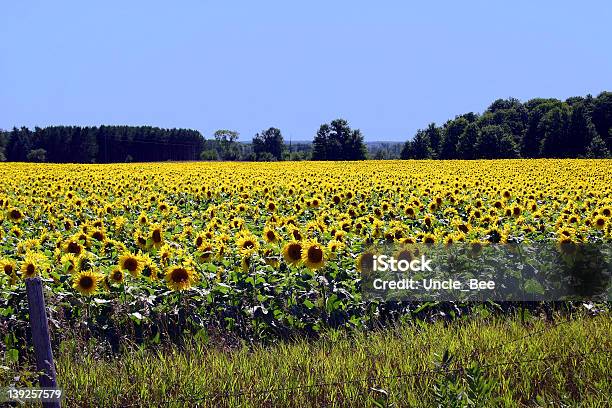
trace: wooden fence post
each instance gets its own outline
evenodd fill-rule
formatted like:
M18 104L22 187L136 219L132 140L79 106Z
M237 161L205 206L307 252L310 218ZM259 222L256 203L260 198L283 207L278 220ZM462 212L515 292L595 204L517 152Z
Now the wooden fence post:
M46 310L42 286L42 280L38 277L26 279L26 284L32 339L35 353L37 370L43 372L39 379L41 388L57 388L56 374L52 351ZM43 407L48 408L60 408L60 400L52 402L43 402Z

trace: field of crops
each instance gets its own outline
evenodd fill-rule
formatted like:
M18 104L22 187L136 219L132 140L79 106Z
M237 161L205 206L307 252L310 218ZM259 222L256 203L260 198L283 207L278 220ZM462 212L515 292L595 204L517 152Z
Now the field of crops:
M47 281L55 340L69 335L64 327L82 330L117 347L122 336L138 342L161 342L188 333L203 337L217 331L250 338L283 338L295 333L315 333L326 327L361 327L371 325L389 311L363 300L359 288L359 258L366 244L390 242L468 243L477 246L506 241L599 242L609 240L612 227L612 162L605 160L512 160L504 161L437 161L234 163L193 163L80 165L0 164L0 304L5 326L0 329L9 348L27 333L23 279L39 275Z

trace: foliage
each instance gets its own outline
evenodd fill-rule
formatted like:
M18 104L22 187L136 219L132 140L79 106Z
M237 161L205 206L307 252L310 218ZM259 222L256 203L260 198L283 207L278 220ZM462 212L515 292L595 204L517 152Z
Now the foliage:
M34 149L27 153L27 161L32 162L37 162L41 163L46 161L46 155L47 157L46 150L41 148L37 149Z
M347 121L343 119L337 119L328 124L322 124L313 141L313 145L312 160L365 160L367 157L367 150L363 141L363 137L359 129L351 129Z
M44 128L35 127L34 131L24 127L5 133L6 142L5 155L7 161L19 162L24 161L46 161L58 163L95 163L124 162L129 155L136 161L196 160L202 147L203 139L198 131L183 129L163 129L147 126L102 126L98 127L52 126ZM41 160L43 149L45 160ZM0 152L3 144L0 143Z
M458 394L479 402L477 407L566 406L607 406L612 389L609 374L612 369L612 361L609 357L612 321L608 313L594 317L579 316L567 321L559 320L552 324L536 317L523 325L518 317L473 316L452 322L440 321L428 323L409 322L375 332L353 331L349 333L327 332L317 341L298 340L263 347L237 344L229 350L216 332L210 332L181 348L160 346L153 350L127 350L118 356L105 356L98 345L77 339L65 343L57 355L59 382L66 391L68 406L114 407L131 405L146 406L258 407L265 406L301 407L310 406L343 406L376 407L384 390L386 406L405 407L435 407L440 400L435 391L449 382L458 385ZM454 356L445 371L437 362L446 349Z
M492 103L482 115L467 113L446 122L441 128L431 123L426 129L417 131L414 137L405 144L401 157L405 159L461 159L535 157L559 158L584 157L587 153L587 148L595 141L598 150L597 157L605 157L605 151L612 151L612 138L610 134L612 127L612 92L602 92L599 96L573 97L565 100L535 98L523 103L514 98L499 99ZM604 145L600 144L599 139L604 140ZM590 155L595 154L591 148Z
M257 134L253 139L253 151L258 161L268 161L275 160L280 161L283 157L284 141L280 130L272 127Z

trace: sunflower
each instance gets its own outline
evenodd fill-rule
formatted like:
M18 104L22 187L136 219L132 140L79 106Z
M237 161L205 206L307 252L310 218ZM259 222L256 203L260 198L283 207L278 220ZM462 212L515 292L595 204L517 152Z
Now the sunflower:
M266 242L270 243L274 243L278 241L279 237L275 230L269 226L265 226L263 233L263 238Z
M153 259L147 254L143 255L139 255L140 261L142 265L142 270L141 275L148 279L155 282L158 278L159 270Z
M79 292L83 295L89 296L94 294L98 290L98 286L103 277L101 274L90 271L83 271L75 275L73 279L73 288Z
M140 249L145 249L147 246L147 240L143 233L141 231L137 230L133 232L133 235L134 241Z
M338 253L346 247L346 246L347 245L340 241L333 239L328 242L327 249L327 251L329 255L330 258L335 258Z
M242 271L246 273L249 272L253 262L252 254L246 253L241 259L241 267Z
M133 277L138 277L142 271L144 266L142 261L140 257L130 253L126 253L120 257L119 261L119 265L120 269L128 271Z
M20 209L14 208L13 208L8 211L8 217L11 221L16 222L17 222L21 221L24 216Z
M560 252L567 255L570 255L575 253L577 249L577 246L572 237L562 235L558 238L557 242L557 246Z
M16 274L16 264L13 260L7 259L4 259L0 260L0 273L4 274L4 275L13 278Z
M599 230L603 230L605 227L607 222L607 218L604 216L599 215L595 217L594 218L591 223L592 223L593 227Z
M305 242L302 252L302 261L307 268L312 269L318 269L324 266L325 262L325 247L317 242L316 240Z
M421 240L421 242L425 243L426 244L435 244L436 242L436 236L432 234L424 234Z
M27 253L24 258L24 260L20 268L23 279L32 278L40 275L45 268L47 263L44 255L37 253Z
M161 225L157 224L151 227L149 236L153 247L159 249L164 243L163 229Z
M293 265L297 265L301 262L302 258L302 244L298 241L292 241L284 245L282 251L283 257L288 264Z
M146 213L142 212L139 216L138 219L138 223L142 225L146 225L148 223L148 219Z
M165 276L166 282L168 288L174 291L180 291L189 289L194 284L195 280L195 273L190 267L186 266L174 266L167 269Z
M101 241L101 242L105 241L106 237L105 232L101 229L96 229L92 231L91 230L90 237L93 239L97 241Z
M79 240L74 237L65 241L64 244L63 249L64 247L64 252L73 254L77 256L81 254L82 253L84 249L83 245L79 242Z
M123 271L119 268L115 268L109 273L108 277L112 283L117 284L121 284L123 283L125 279L125 275Z
M236 242L239 252L244 255L249 254L257 250L259 246L258 241L256 237L249 233L241 234L237 237Z
M359 255L356 260L356 266L358 271L363 273L364 272L369 272L373 271L374 265L374 252L366 251Z

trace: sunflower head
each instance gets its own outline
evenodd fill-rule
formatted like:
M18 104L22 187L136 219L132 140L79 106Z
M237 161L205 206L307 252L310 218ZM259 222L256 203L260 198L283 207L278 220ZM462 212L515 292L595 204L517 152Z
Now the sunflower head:
M282 250L283 257L288 264L293 265L298 265L302 260L302 254L303 250L302 245L299 241L291 241L284 246Z
M302 261L307 268L311 269L318 269L324 266L325 262L325 255L324 246L320 244L316 241L310 241L305 243L304 247L302 251Z
M274 229L268 226L267 225L264 229L263 234L263 238L266 242L270 243L274 243L278 241L279 240L279 236L278 235Z
M21 274L24 279L31 278L38 276L44 271L47 265L46 258L43 254L35 253L27 253L21 266Z
M175 266L168 268L165 275L166 283L169 289L176 291L180 291L189 289L194 284L195 280L195 272L187 266L181 265L179 266Z
M356 261L356 266L358 271L363 273L364 272L369 272L373 271L374 265L374 252L366 251L359 255Z
M236 239L236 244L240 253L244 255L249 254L257 250L259 245L257 238L252 235L247 233L248 234L242 234Z
M130 253L126 253L120 257L119 261L119 265L120 269L125 270L130 273L133 277L138 277L142 271L144 266L142 261L140 257Z
M0 274L2 274L6 276L13 277L16 273L16 263L13 261L9 259L4 259L0 260Z
M151 244L156 248L160 248L164 243L163 229L161 225L154 225L150 228L150 232L149 239L151 240Z
M19 222L23 218L23 214L20 210L16 208L13 208L8 211L8 217L11 221L15 222Z
M89 271L82 271L75 275L73 279L73 288L79 292L83 295L90 296L97 292L100 282L104 277L100 274L95 272Z
M607 219L605 216L597 215L592 221L592 223L593 227L599 230L603 230L605 227L607 223Z
M108 277L110 281L111 282L115 284L121 284L123 283L125 279L125 275L122 269L118 268L114 268L109 274Z

